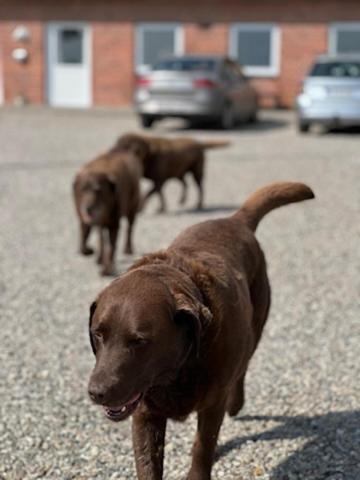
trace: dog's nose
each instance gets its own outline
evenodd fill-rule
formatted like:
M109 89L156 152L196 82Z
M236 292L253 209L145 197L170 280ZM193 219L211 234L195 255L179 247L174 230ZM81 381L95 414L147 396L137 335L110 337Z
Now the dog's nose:
M88 392L91 399L93 401L96 403L101 404L104 402L105 398L105 388L103 385L95 384L91 384L88 389Z

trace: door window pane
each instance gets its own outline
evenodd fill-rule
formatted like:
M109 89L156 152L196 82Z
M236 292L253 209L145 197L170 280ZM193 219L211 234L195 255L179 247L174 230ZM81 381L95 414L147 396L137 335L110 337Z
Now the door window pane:
M142 63L146 65L152 65L167 56L175 54L175 32L173 29L167 30L152 30L145 30L143 36L143 56Z
M337 53L360 53L360 28L358 29L350 30L343 30L339 29L337 32L337 40L336 45Z
M58 32L58 62L68 64L81 64L83 60L83 38L82 31L77 29L63 29Z

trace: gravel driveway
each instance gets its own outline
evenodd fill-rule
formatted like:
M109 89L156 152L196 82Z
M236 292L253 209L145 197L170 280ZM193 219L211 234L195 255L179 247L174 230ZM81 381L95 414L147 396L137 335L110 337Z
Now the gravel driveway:
M156 216L158 198L153 198L137 222L134 238L137 256L164 247L185 227L201 220L230 214L254 189L274 180L288 179L308 182L317 194L317 200L287 207L272 213L261 223L258 235L267 256L273 295L271 314L261 344L254 357L247 378L247 404L240 417L225 420L220 436L217 459L213 472L213 479L244 480L355 480L360 478L360 349L359 345L360 239L360 148L359 133L344 132L322 135L299 136L295 131L292 114L284 112L267 112L258 126L244 127L234 132L178 130L179 125L171 122L157 126L156 133L196 135L203 137L231 138L231 148L209 152L206 183L206 209L200 214L190 210L196 199L194 187L187 208L179 208L180 185L173 181L166 188L170 209L166 215ZM0 312L1 316L0 379L0 478L9 480L46 479L135 479L129 420L116 425L107 421L87 397L86 384L94 361L87 337L88 306L99 290L109 283L109 279L101 278L93 261L77 254L77 226L70 195L72 177L80 165L111 144L118 134L136 128L136 121L130 113L114 111L76 112L31 108L23 110L6 109L0 110L0 198L1 220L0 247ZM169 423L166 446L165 480L185 479L196 420L191 416L184 424ZM119 249L116 266L122 272L135 258L123 257Z

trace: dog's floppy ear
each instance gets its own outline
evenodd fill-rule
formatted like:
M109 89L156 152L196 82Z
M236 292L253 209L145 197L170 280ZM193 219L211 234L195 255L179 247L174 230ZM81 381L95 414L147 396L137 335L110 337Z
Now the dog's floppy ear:
M95 301L91 304L90 308L89 323L89 335L91 347L94 354L95 355L96 355L96 351L94 339L93 338L91 332L92 319L96 309L97 305L96 301Z
M80 185L80 183L81 179L79 174L77 174L74 179L72 184L72 188L74 192L77 190Z
M208 308L195 299L189 298L182 294L176 294L174 296L176 305L175 322L184 325L189 331L195 347L196 356L199 357L200 345L200 338L204 327L212 321L212 314Z

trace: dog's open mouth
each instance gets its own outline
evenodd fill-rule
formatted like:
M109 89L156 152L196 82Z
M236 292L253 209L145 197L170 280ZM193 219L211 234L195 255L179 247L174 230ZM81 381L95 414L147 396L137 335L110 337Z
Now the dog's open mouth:
M103 406L106 417L113 421L120 421L125 419L132 414L140 402L142 398L143 394L142 393L138 393L131 398L128 402L121 405L117 407L113 407Z

